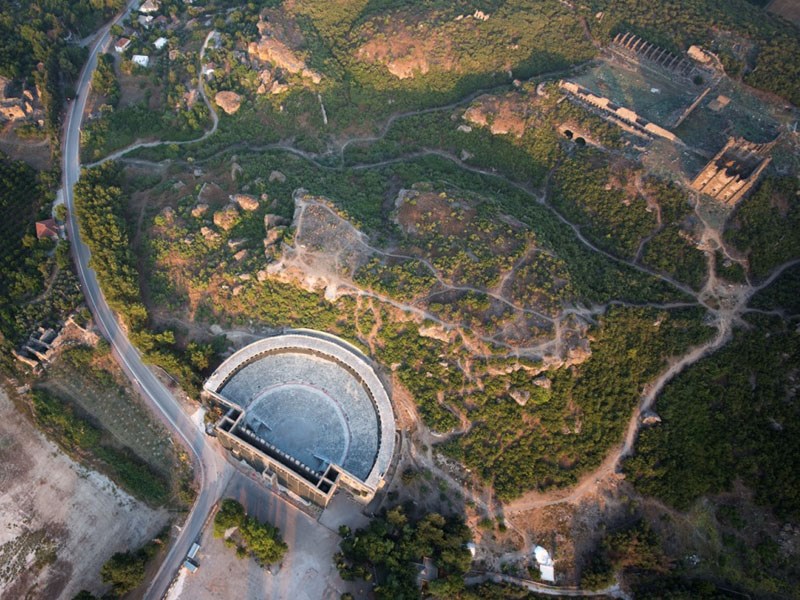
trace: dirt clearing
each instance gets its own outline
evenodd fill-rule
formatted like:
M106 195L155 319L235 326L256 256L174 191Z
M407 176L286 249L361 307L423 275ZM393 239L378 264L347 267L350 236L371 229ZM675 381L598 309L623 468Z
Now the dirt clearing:
M232 479L225 494L243 504L248 514L277 526L290 549L279 568L273 566L273 573L259 566L253 558L238 558L235 548L226 547L224 541L213 537L213 526L206 527L200 541L201 548L195 558L200 566L196 573L190 574L183 568L167 596L169 600L219 599L236 598L242 600L283 599L304 600L333 599L348 591L356 598L367 598L372 585L363 581L345 582L340 578L333 562L333 555L338 550L339 536L306 514L298 510L246 476L240 475Z
M51 443L17 410L0 387L0 518L0 598L71 598L83 588L98 593L105 590L99 575L102 564L115 552L136 548L157 534L169 520L166 511L154 511L122 491L105 477L78 465Z

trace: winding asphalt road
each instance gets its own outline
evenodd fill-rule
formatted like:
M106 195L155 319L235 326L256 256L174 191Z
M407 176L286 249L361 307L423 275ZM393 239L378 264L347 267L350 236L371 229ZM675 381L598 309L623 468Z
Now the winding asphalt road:
M100 31L90 49L90 55L78 82L76 99L68 106L63 147L63 193L68 212L67 231L84 296L99 328L110 344L116 359L128 377L154 412L183 440L190 453L200 487L195 503L185 522L145 595L146 598L162 598L194 539L198 537L208 514L221 495L235 471L215 445L208 444L202 427L191 420L167 388L160 382L143 362L138 352L129 341L103 296L94 272L90 267L90 251L80 238L80 231L74 208L73 188L80 176L80 133L82 120L98 55L109 41L111 25L121 20L138 0L130 0L124 13Z

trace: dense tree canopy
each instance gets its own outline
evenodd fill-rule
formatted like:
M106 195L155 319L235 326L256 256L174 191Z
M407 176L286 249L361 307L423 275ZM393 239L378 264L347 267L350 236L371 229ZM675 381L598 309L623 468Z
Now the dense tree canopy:
M378 598L387 600L414 599L419 597L416 579L418 568L425 558L432 559L439 570L439 579L429 583L428 591L433 597L449 598L455 591L463 589L462 577L469 568L471 558L466 546L472 534L460 518L447 518L435 513L430 513L417 522L410 519L402 507L397 506L385 511L372 520L367 528L352 533L345 527L342 531L341 553L336 556L337 566L344 580L360 578L375 582L374 590Z

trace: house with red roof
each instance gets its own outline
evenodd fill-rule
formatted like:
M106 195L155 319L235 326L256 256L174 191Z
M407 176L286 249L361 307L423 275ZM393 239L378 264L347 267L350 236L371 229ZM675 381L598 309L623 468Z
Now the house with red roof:
M36 235L38 239L42 239L47 238L57 242L59 239L59 228L55 220L51 218L46 220L36 222L35 226L36 230Z

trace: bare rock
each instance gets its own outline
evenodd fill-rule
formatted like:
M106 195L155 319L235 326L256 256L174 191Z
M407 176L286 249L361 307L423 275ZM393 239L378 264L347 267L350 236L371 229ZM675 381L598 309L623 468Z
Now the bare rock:
M214 204L225 201L228 196L220 187L220 186L213 182L204 182L201 187L198 197L199 202L210 204Z
M256 210L259 206L259 200L254 196L247 194L235 194L231 196L230 195L230 199L237 204L241 209L248 211L252 211Z
M217 242L220 238L219 234L214 231L208 227L203 226L200 231L200 232L204 239L210 242Z
M303 60L288 46L280 40L273 36L268 22L262 21L257 26L262 37L256 42L251 42L248 46L248 55L263 62L268 62L292 74L300 73L303 78L311 79L313 83L321 82L321 76L316 72L308 68Z
M267 248L273 245L279 241L283 236L286 227L276 227L269 230L264 240L264 247Z
M191 214L193 217L198 218L202 217L206 213L208 209L208 205L204 203L199 203L192 209Z
M174 209L170 206L166 206L160 213L163 217L167 223L171 223L174 221L175 213Z
M238 239L234 239L228 240L227 244L230 249L235 249L242 245L242 244L246 242L246 240L242 238L236 238Z
M237 112L241 104L241 98L237 93L230 91L220 91L215 95L214 100L217 105L228 114L233 114Z
M233 256L236 261L240 261L244 259L248 255L248 251L247 249L243 249L239 251Z
M280 183L284 183L286 180L286 176L280 171L275 170L270 173L268 181L271 183L277 181Z
M230 230L239 220L239 212L235 205L230 204L223 209L214 213L213 218L214 224L226 231Z
M263 282L267 280L268 278L268 272L265 270L259 270L256 275L257 279L259 282Z
M263 69L259 74L260 85L257 90L257 93L262 95L267 93L271 88L271 86L274 80L273 79L272 72L268 69Z
M289 86L285 84L281 84L279 81L274 81L270 88L270 93L273 95L277 95L282 93L288 90Z
M440 325L433 324L429 326L424 326L419 328L419 334L422 336L427 337L445 342L449 342L451 337L449 333Z
M532 383L544 389L551 389L552 385L552 381L546 376L542 375L533 379Z
M530 398L530 391L524 390L512 389L508 394L521 406L525 406Z
M244 286L242 285L238 285L233 288L232 292L233 296L237 296L241 293L244 288Z

